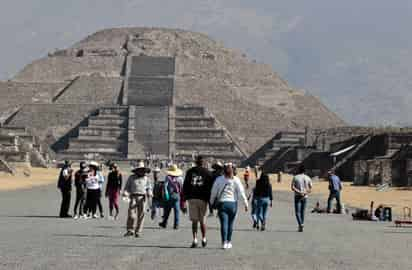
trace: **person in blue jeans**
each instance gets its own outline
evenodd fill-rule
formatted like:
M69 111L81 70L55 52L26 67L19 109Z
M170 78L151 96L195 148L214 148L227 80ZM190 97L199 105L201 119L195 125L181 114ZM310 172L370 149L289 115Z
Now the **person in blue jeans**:
M218 207L218 213L221 229L222 249L232 249L232 240L233 228L238 206L238 201L242 200L245 206L245 211L248 211L248 203L244 188L240 180L234 173L233 165L229 163L224 165L224 170L223 168L224 175L217 178L212 188L210 200L210 204L215 205L217 201Z
M298 231L303 233L304 226L306 205L308 194L311 193L312 187L312 182L309 176L305 175L305 168L303 165L298 168L298 174L294 176L291 184L291 188L294 193L294 197L295 213L298 225Z
M164 202L164 214L163 221L159 225L159 226L166 229L169 216L172 208L174 212L174 229L177 230L179 226L180 204L183 188L183 181L182 174L183 174L182 170L177 167L177 165L171 165L167 171L167 175L165 181L165 188L168 195L168 200Z
M258 229L260 228L262 232L266 229L266 225L268 206L272 207L273 195L272 186L270 183L268 174L263 173L259 179L256 183L256 186L254 190L254 198L256 201L256 213L257 221L256 228Z
M327 213L331 213L332 203L333 200L336 199L337 207L337 213L341 213L342 211L341 199L340 195L342 188L342 184L340 179L332 170L328 172L329 190L330 191L329 195L327 207Z

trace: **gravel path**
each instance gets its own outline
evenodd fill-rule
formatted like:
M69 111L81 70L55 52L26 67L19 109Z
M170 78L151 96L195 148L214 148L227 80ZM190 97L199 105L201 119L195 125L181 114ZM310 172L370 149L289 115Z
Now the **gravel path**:
M221 251L217 219L209 217L208 248L189 249L191 238L190 226L187 217L183 217L180 231L161 230L147 217L143 238L122 238L126 216L126 204L122 203L121 217L119 221L99 220L84 220L60 219L55 217L58 211L60 197L54 185L26 190L0 193L0 269L77 269L236 269L392 269L412 269L412 228L396 228L387 223L353 222L349 216L308 214L305 233L297 233L292 208L291 193L275 193L276 197L274 207L270 212L268 232L254 232L251 228L248 215L242 211L238 216L232 251Z

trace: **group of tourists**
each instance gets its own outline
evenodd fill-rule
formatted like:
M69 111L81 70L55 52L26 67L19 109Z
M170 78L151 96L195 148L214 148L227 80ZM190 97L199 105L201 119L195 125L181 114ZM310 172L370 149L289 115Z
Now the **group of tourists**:
M103 207L101 200L105 178L102 173L100 165L96 162L93 161L88 164L85 162L80 162L80 168L74 174L74 184L76 191L76 197L73 211L74 216L69 215L69 211L71 198L71 194L73 183L73 172L70 162L66 161L60 173L58 181L58 187L62 194L62 200L59 217L66 218L73 217L74 219L83 218L85 219L92 218L104 217ZM122 185L122 176L118 169L116 164L111 164L110 169L110 173L108 174L105 195L109 200L109 218L117 219L119 212L119 197ZM100 215L96 215L98 210ZM115 213L113 217L113 210L115 210Z
M99 210L100 217L104 217L101 201L105 181L106 185L104 193L109 203L109 219L119 219L119 198L128 203L128 208L125 237L140 237L143 231L144 221L146 212L150 212L151 219L161 216L160 228L167 228L170 215L173 209L173 230L179 229L180 218L180 212L187 213L192 223L192 248L207 246L206 225L207 213L213 217L216 210L220 225L220 231L223 249L232 249L232 237L234 225L240 203L242 203L246 212L249 210L249 200L251 205L251 216L253 223L253 228L260 231L266 231L268 210L273 204L272 186L268 175L263 173L258 177L254 189L249 189L250 170L246 170L246 190L237 175L235 166L231 163L224 164L217 162L212 165L212 170L208 169L204 160L200 155L192 168L188 169L183 178L183 171L174 164L170 164L165 171L165 177L160 177L161 169L157 166L152 170L142 160L133 168L122 190L122 174L115 163L110 163L106 182L101 170L101 166L95 162L86 163L81 161L80 168L74 174L74 185L76 189L76 200L74 206L74 218L98 218L97 210ZM305 173L305 168L301 166L297 174L293 177L291 188L295 195L294 199L296 219L298 224L298 231L302 232L304 228L305 212L307 199L312 187L312 181ZM60 217L65 218L70 217L69 213L73 171L69 162L65 162L59 177L58 186L62 194ZM329 212L332 199L336 199L340 208L339 193L342 187L339 178L331 172L329 176L331 193L328 205ZM199 227L201 235L199 238Z

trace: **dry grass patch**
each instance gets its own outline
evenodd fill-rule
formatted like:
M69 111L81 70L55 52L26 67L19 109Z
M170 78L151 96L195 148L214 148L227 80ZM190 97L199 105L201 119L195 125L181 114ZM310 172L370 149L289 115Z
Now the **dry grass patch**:
M16 175L12 175L0 173L0 191L5 191L12 190L23 189L52 184L57 182L59 171L59 169L51 168L47 169L41 168L18 168Z

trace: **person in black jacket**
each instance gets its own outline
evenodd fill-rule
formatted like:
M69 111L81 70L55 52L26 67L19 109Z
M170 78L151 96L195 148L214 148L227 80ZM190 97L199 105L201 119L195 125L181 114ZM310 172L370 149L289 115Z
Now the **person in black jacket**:
M77 219L81 217L85 218L84 213L84 206L85 206L87 190L86 185L85 179L87 178L88 171L87 164L83 161L81 162L80 163L80 169L75 173L75 177L76 199L74 207L74 219Z
M109 201L109 219L113 218L113 209L115 209L116 213L114 217L115 221L118 217L119 213L119 200L120 192L122 188L122 175L118 168L117 164L113 163L110 167L110 172L108 175L108 183L107 181L105 196L108 197Z
M57 185L60 190L62 195L62 199L59 216L62 218L68 218L72 216L68 214L70 206L71 197L72 183L72 171L71 164L69 161L65 161L64 165L60 172L58 181L58 185Z
M198 222L201 226L202 240L202 246L206 247L207 243L206 236L206 221L205 219L209 200L212 186L212 176L208 169L204 168L204 160L200 155L196 160L196 166L188 170L184 182L183 189L183 193L185 200L187 200L189 204L189 215L192 222L192 229L193 237L192 248L196 248L198 244L197 236L198 228Z
M263 173L259 179L256 183L256 187L255 187L253 196L257 203L256 207L257 207L256 211L257 221L257 228L259 228L259 221L261 224L261 230L264 231L266 227L267 212L269 205L272 207L273 195L272 186L270 183L268 174Z

